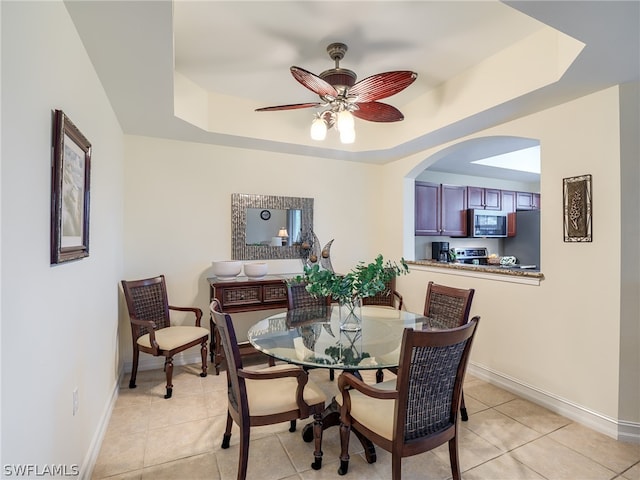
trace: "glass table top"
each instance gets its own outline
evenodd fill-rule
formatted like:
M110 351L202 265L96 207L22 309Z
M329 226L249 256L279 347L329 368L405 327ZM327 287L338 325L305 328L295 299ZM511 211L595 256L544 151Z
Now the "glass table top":
M251 327L248 332L248 339L256 349L266 354L289 363L312 367L333 368L344 370L359 370L397 367L398 363L403 332L405 328L420 329L438 328L431 320L422 315L383 307L362 306L362 330L355 332L342 331L339 326L339 313L337 305L292 310L267 317Z

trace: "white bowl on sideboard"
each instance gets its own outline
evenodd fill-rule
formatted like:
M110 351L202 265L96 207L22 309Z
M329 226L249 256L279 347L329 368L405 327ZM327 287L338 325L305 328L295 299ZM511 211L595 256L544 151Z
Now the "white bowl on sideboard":
M244 263L244 272L247 277L251 279L258 279L263 277L267 274L268 268L267 263L261 262L254 263Z
M215 276L221 278L232 278L237 277L240 273L242 269L242 262L238 261L212 261L212 269Z

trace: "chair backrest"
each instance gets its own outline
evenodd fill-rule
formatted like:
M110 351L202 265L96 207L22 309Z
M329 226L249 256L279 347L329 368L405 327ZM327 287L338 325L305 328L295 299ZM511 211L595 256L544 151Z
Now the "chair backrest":
M465 324L468 322L471 305L474 294L474 289L462 289L436 284L430 280L427 287L424 311L424 316L431 318L444 327L449 328L457 327Z
M373 296L363 298L362 301L363 305L391 307L401 309L402 303L401 296L396 291L396 278L394 277L385 283L385 290L382 291Z
M170 320L168 300L164 274L156 277L146 279L129 281L121 280L130 318L137 320L151 320L155 322L158 330L170 326ZM146 327L131 323L132 333L134 342L139 337L149 332Z
M239 377L237 373L243 366L231 315L222 312L218 300L214 299L210 305L210 309L215 325L219 333L227 368L227 375L229 406L237 412L247 414L248 416L248 403L245 383L243 378Z
M423 330L404 329L397 383L397 387L399 394L396 409L395 438L409 442L438 433L455 426L460 405L462 386L472 343L480 317L476 316L465 325L452 329L421 331Z
M328 297L313 297L306 289L306 283L287 283L287 287L288 309L290 310L305 307L313 307L330 305L331 299Z

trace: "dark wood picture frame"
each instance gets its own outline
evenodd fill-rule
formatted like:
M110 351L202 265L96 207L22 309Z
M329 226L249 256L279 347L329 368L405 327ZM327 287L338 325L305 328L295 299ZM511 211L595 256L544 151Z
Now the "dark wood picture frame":
M563 179L563 210L564 242L592 242L592 176L588 174Z
M89 256L89 223L91 144L65 114L60 109L53 112L52 170L51 225L51 264L57 264Z

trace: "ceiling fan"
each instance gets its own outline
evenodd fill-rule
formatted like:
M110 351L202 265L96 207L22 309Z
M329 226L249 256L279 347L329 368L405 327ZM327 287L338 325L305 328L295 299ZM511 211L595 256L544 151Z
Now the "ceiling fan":
M290 68L293 77L304 86L320 96L321 101L259 108L255 111L275 111L319 107L326 108L321 112L317 113L311 127L311 137L315 140L325 139L327 129L336 125L343 143L352 143L355 139L355 134L353 117L375 122L394 122L403 120L404 116L396 107L378 101L402 91L416 80L418 73L410 71L394 71L375 74L356 83L356 74L351 70L340 68L339 64L348 48L344 43L332 43L327 48L328 55L335 61L335 67L316 75L295 65Z

